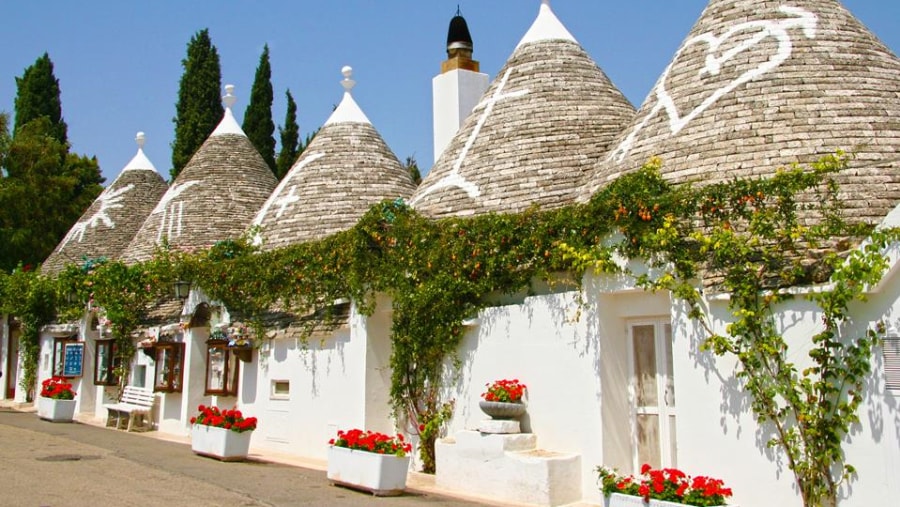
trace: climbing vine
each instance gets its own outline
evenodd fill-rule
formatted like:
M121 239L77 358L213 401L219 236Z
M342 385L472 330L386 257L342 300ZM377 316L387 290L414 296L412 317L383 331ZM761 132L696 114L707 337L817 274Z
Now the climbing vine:
M843 445L853 424L859 422L857 413L871 370L872 351L884 329L882 323L871 323L866 330L849 332L851 305L865 300L866 289L878 283L888 267L884 248L900 239L897 229L876 230L861 224L851 224L843 219L836 176L849 159L841 153L823 158L807 170L797 167L781 170L769 179L736 181L694 189L686 185L662 198L634 194L622 197L614 216L625 239L615 244L582 249L563 244L561 248L576 265L605 272L631 275L646 290L667 290L685 302L705 334L703 349L738 360L737 373L757 421L774 429L769 445L783 451L805 506L836 505L839 487L852 478L856 469L844 459ZM797 365L798 356L776 321L784 302L799 296L788 288L824 282L828 284L803 296L822 309L821 330L803 338L809 362ZM707 290L725 293L732 319L721 333L713 324L703 294ZM615 258L644 259L658 275L636 274ZM861 247L850 249L864 237L868 239ZM644 175L655 180L653 166Z
M264 339L266 315L275 310L294 313L307 330L335 324L334 301L351 298L363 314L372 314L378 293L389 296L392 306L391 399L396 417L420 429L423 444L420 450L426 470L434 471L434 441L452 412L453 401L443 398L448 366L454 366L466 319L476 316L498 294L532 293L535 281L555 279L565 272L577 285L586 271L629 274L646 290L667 290L684 301L707 335L704 347L716 355L734 355L758 420L777 428L772 444L784 450L808 506L835 495L836 488L853 474L853 467L843 462L841 444L856 416L878 331L875 327L857 338L842 335L851 303L864 297L864 287L879 280L886 266L879 248L900 238L895 231L880 231L844 220L835 177L847 166L847 157L838 153L808 167L790 167L763 179L739 179L717 185L671 185L661 177L658 159L608 185L588 202L559 209L430 221L398 199L374 205L353 228L326 238L272 251L260 251L249 237L221 242L200 252L181 252L162 247L152 261L136 265L95 261L70 267L56 279L56 294L76 293L70 305L46 290L44 277L15 273L0 279L4 311L29 319L38 330L54 307L69 318L80 318L86 302L104 312L120 345L122 364L129 364L135 348L132 336L145 310L164 295L174 280L188 280L255 328L257 339ZM778 305L795 296L783 289L827 281L832 285L809 296L824 310L823 330L811 338L811 367L802 369L792 362L787 342L774 323ZM719 334L704 309L703 295L708 289L726 292L734 320ZM632 273L619 259L643 260L658 275ZM865 237L870 237L870 246L847 253ZM16 302L16 295L33 289L34 298Z
M50 279L41 276L34 271L18 267L11 274L0 276L0 313L16 316L21 327L19 344L22 356L23 372L20 382L20 386L26 394L27 401L34 400L34 391L37 379L37 370L40 353L40 332L43 327L51 322L55 314L56 299L55 294L55 286Z

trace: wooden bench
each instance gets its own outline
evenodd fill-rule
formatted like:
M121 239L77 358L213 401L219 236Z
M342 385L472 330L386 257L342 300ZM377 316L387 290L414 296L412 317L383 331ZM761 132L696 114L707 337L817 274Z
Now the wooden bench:
M135 420L139 418L139 426L143 429L148 429L147 426L152 426L150 419L150 414L155 401L155 395L151 389L144 388L133 386L126 386L118 403L114 404L104 404L103 406L108 410L107 427L115 425L116 429L121 429L121 424L127 415L127 424L126 431L132 431L135 427Z

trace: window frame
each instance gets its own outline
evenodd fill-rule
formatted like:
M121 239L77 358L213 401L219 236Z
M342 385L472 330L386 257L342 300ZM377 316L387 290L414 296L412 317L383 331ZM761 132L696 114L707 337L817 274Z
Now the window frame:
M53 357L51 365L51 377L57 377L76 378L74 377L67 377L63 374L65 367L65 345L71 343L78 343L78 338L76 334L71 336L63 337L55 337L53 341Z
M153 392L176 393L181 393L183 389L184 366L185 350L185 344L181 342L167 342L165 343L158 343L155 347L155 364L153 388ZM160 368L168 368L166 375L165 382L160 383ZM171 351L167 356L166 351Z
M229 396L237 396L239 382L240 362L235 350L228 346L228 340L212 339L207 341L206 366L204 393L206 395ZM224 385L223 389L210 389L212 350L221 350L224 357L224 371L223 373Z
M119 384L119 379L114 370L120 366L121 358L117 357L118 347L115 339L101 339L95 341L94 371L93 380L94 385L103 386L115 386ZM99 380L100 366L100 349L105 346L109 346L108 355L109 359L107 367L105 368L107 381Z

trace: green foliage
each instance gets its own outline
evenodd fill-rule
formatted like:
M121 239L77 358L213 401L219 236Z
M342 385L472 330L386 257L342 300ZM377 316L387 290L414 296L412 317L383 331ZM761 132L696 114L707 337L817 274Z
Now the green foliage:
M103 178L96 160L68 153L68 147L56 139L52 133L54 127L48 118L41 117L21 127L11 142L0 144L5 149L0 154L7 177L0 179L0 202L5 203L0 209L0 242L4 247L0 252L0 270L9 271L19 264L36 266L49 255L71 227L102 191Z
M281 148L276 161L276 169L275 174L278 180L283 179L295 162L300 152L298 147L299 139L299 126L297 123L297 106L289 89L286 92L287 108L283 127L279 127L280 141Z
M414 156L407 156L405 162L403 165L408 172L412 180L415 185L419 185L422 180L421 174L416 160Z
M433 413L424 413L419 420L418 430L420 437L419 453L423 466L423 472L431 474L436 473L435 443L442 435L453 414L454 400L439 405L437 411Z
M14 135L17 135L21 128L34 120L45 117L49 120L50 124L48 134L61 144L67 147L67 125L62 117L59 83L53 72L53 64L46 52L25 70L23 76L16 78L17 90L15 101L15 114Z
M852 335L846 330L852 305L865 299L865 288L880 281L888 266L882 253L887 245L900 240L900 231L893 229L872 231L870 226L848 224L842 216L835 175L846 167L849 158L840 153L822 159L807 170L797 166L777 172L772 178L739 180L695 189L687 187L655 196L645 190L658 185L642 183L639 189L616 196L619 202L614 218L624 236L621 242L585 250L562 245L562 250L577 265L630 275L646 290L667 290L688 304L690 313L707 333L704 348L716 354L736 357L739 366L736 372L758 421L775 429L769 445L783 451L806 506L835 505L839 486L852 478L855 469L844 460L843 443L858 419L857 410L864 396L864 384L870 374L872 350L881 334L880 325ZM782 303L797 296L789 287L828 281L828 287L805 295L823 311L821 329L804 344L811 367L800 369L797 356L775 320ZM733 318L722 335L713 328L702 300L702 285L697 278L729 294L728 305ZM645 259L660 275L638 275L611 261L620 256ZM641 176L664 184L652 167ZM848 248L867 235L868 243L847 253Z
M249 101L244 116L242 128L250 141L259 152L270 169L278 176L275 158L275 140L273 136L275 128L272 117L273 91L271 81L271 70L268 45L265 45L256 71Z
M856 418L879 329L852 336L844 330L852 306L863 298L866 287L880 280L887 266L881 248L900 239L900 232L850 224L843 219L834 176L847 166L847 158L838 153L806 168L790 167L764 179L744 179L706 186L670 185L660 176L658 159L610 184L585 204L550 210L431 221L397 199L372 206L354 228L317 241L261 253L248 238L220 242L207 251L189 254L162 249L152 261L129 267L113 261L69 269L59 277L57 295L73 291L104 310L124 350L143 310L176 279L191 280L210 296L251 321L259 339L265 314L275 307L305 316L307 330L334 323L333 302L350 297L364 314L372 314L376 294L389 295L393 306L391 369L391 399L396 416L418 424L424 445L423 463L433 456L433 440L452 413L452 402L441 399L448 368L457 364L456 352L465 331L463 322L490 304L489 295L531 292L534 281L551 280L568 271L576 284L586 270L632 276L646 290L666 290L687 303L691 314L708 334L704 347L717 355L734 355L740 364L737 372L759 421L776 429L771 444L783 450L807 506L835 496L838 486L853 475L853 467L844 462L842 444ZM788 288L826 281L831 285L807 296L823 310L822 329L808 340L810 367L801 370L774 320L781 303L796 296ZM728 304L734 318L722 335L713 328L702 302L702 288L712 286L729 294ZM652 268L647 274L634 273L620 259L642 260ZM31 298L32 306L13 309L43 317L41 298ZM4 305L25 289L4 291ZM845 253L863 237L871 238L865 247Z
M21 324L21 334L19 344L23 360L23 372L20 386L26 394L26 399L30 401L34 399L34 392L37 381L37 370L40 352L40 329L52 321L56 308L55 285L52 280L32 270L17 268L11 274L0 277L0 313L17 316Z
M176 117L172 119L175 124L175 138L172 144L172 167L170 174L173 181L213 131L223 117L224 109L221 103L221 70L218 52L212 44L207 28L195 33L188 44L187 56L182 62L184 72L180 80L178 98L176 105Z

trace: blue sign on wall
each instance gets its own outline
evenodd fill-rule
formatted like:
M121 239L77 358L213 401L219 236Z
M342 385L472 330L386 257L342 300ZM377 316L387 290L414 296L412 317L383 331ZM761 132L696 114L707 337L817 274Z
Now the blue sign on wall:
M83 363L84 343L65 343L64 361L63 376L70 377L82 377Z

